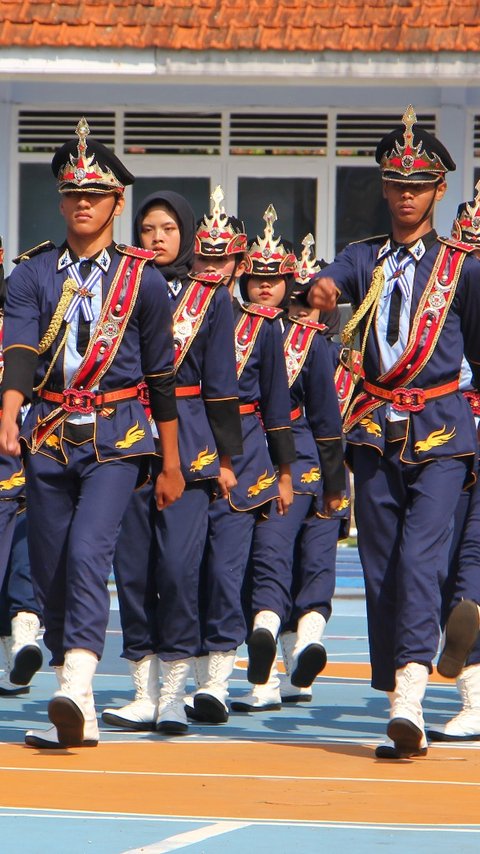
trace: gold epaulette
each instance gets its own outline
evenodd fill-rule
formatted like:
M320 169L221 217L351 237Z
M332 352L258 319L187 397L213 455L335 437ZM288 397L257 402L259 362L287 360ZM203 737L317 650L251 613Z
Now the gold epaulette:
M321 333L325 333L328 329L328 325L314 321L307 317L294 317L289 318L291 322L296 323L300 325L315 329Z
M148 250L138 247L132 246L128 246L124 244L117 244L116 248L120 253L141 259L152 260L155 258L157 253L152 250Z
M273 320L282 315L283 314L283 310L279 308L251 303L245 303L241 306L246 312L254 314L259 315L268 319Z
M437 237L438 241L441 243L463 252L470 253L474 252L477 247L469 243L463 242L451 237Z
M55 244L51 241L47 240L23 252L13 259L13 263L16 264L29 260L35 256L44 252L49 251L55 248Z

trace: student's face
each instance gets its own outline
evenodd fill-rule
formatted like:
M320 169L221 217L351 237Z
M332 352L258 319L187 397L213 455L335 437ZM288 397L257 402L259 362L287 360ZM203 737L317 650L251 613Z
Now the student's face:
M157 252L156 263L162 266L172 263L177 258L180 249L181 237L179 222L175 214L164 209L160 206L156 206L149 209L143 219L141 226L140 234L142 247Z
M110 225L113 216L119 216L124 207L124 199L122 195L112 193L104 194L73 191L61 194L60 210L66 222L67 231L76 236L85 238L94 237L101 233L105 226Z
M235 269L235 255L214 257L198 255L194 256L193 274L212 273L220 273L226 281L229 281ZM243 270L242 261L235 274L240 275Z
M285 297L286 289L285 279L281 276L267 276L263 277L259 275L250 277L247 283L247 288L249 299L252 303L257 303L262 305L275 307L279 305Z
M306 306L302 303L294 301L292 301L289 306L289 316L303 319L307 319L315 322L319 321L320 310Z
M444 196L446 189L446 181L435 184L429 183L420 183L388 181L383 181L383 195L387 202L393 222L404 227L415 227L427 217L432 215L434 204Z

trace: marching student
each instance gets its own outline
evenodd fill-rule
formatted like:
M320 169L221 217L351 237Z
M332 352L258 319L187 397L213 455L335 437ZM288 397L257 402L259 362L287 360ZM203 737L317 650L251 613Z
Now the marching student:
M390 708L387 745L377 748L376 755L397 758L427 754L422 702L438 645L442 583L447 573L452 519L462 488L473 481L477 441L472 413L458 386L463 356L473 363L480 363L480 309L479 266L470 248L453 239L438 238L432 224L435 205L446 192L445 174L457 167L439 139L417 124L413 107L407 107L402 124L380 140L376 153L392 223L392 233L349 245L315 279L308 298L316 308L330 308L341 291L358 309L342 334L347 343L360 330L363 365L357 372L358 384L345 418L344 429L347 435L347 457L353 469L359 549L365 576L373 688L387 692Z
M89 137L88 123L82 118L76 127L76 137L59 147L51 162L61 199L60 208L66 224L66 241L58 248L48 241L23 255L10 277L5 310L4 339L3 415L0 427L0 452L17 457L23 444L25 462L29 549L32 577L45 627L45 641L60 686L49 703L50 730L27 732L26 743L33 747L96 746L99 737L91 682L104 646L110 603L108 582L119 525L135 485L155 447L149 423L139 397L139 386L144 380L149 387L151 411L161 438L163 460L155 487L157 507L164 510L181 496L184 484L178 454L171 318L164 281L151 262L155 253L113 243L113 224L124 208L124 187L135 179L117 157L101 143ZM32 402L20 433L17 418L24 400Z
M290 467L296 456L290 422L290 405L280 326L277 320L282 311L270 307L247 302L242 305L234 296L235 278L240 277L241 296L246 300L245 278L255 274L273 278L294 272L296 259L274 235L275 209L270 205L264 214L265 226L264 237L251 242L247 253L237 266L228 268L235 325L235 339L244 453L231 461L238 484L225 497L218 497L210 507L208 539L204 562L202 609L202 655L196 661L197 689L193 697L193 709L188 712L196 720L221 723L228 719L227 696L237 648L245 641L247 630L242 601L242 589L255 527L261 515L271 511L282 518L289 512L293 497ZM227 274L224 262L212 253L208 231L199 228L195 272L221 271ZM255 617L249 643L256 643L257 633L268 629L271 614L259 613Z
M4 676L0 680L0 696L12 696L29 693L29 683L42 664L43 657L37 639L40 626L40 611L33 592L26 539L25 498L25 475L21 457L1 456L0 461L0 654L3 659ZM3 373L3 312L6 290L6 282L4 278L2 241L0 237L0 383Z
M437 665L440 673L448 678L455 678L462 703L461 711L446 723L427 727L427 736L432 741L475 741L480 739L480 642L479 633L480 573L480 487L477 469L477 480L471 489L463 492L459 500L454 519L454 527L449 574L442 591L443 606L442 625L446 624L445 642ZM473 201L467 201L459 205L452 230L452 236L473 249L475 257L480 258L480 181L476 186L476 195ZM477 390L479 381L478 371L474 379L467 363L462 369L461 387L474 415L477 426L477 436L480 416L480 396Z
M174 325L176 388L179 424L180 459L187 488L177 504L159 514L154 507L151 486L134 495L124 517L115 557L115 575L118 587L125 656L129 663L136 691L134 701L121 708L106 708L102 715L104 722L130 729L156 729L163 733L182 734L189 729L184 709L185 685L193 658L199 654L201 645L198 603L201 564L207 534L209 505L216 490L226 496L236 483L230 458L242 452L231 304L227 287L228 275L207 272L192 273L194 246L197 241L193 211L186 199L174 192L160 191L143 200L135 221L135 240L157 253L156 262L166 277ZM232 267L245 248L246 238L238 223L226 223L219 207L224 194L218 186L212 195L212 214L203 220L213 253Z
M282 308L283 345L290 392L291 426L295 442L296 460L292 465L294 500L287 516L280 517L272 513L256 527L250 565L253 612L269 614L273 625L280 629L280 638L288 681L284 686L284 698L297 701L311 696L310 685L326 664L326 654L321 639L330 614L335 582L335 560L340 521L335 514L343 505L345 485L341 421L334 380L331 347L324 334L328 328L299 312L299 279L303 286L320 269L312 253L313 237L308 234L303 243L305 248L295 273L277 277L257 275L246 276L246 286L251 302ZM255 644L255 631L250 639L249 679L256 683L250 694L231 705L233 710L252 711L281 708L280 682L276 668L276 630L262 629Z

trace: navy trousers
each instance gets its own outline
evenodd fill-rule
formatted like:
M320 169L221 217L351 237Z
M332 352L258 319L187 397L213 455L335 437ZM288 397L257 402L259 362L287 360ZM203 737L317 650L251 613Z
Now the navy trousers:
M211 498L212 482L208 479L188 483L180 500L155 515L155 524L157 547L157 563L156 582L158 593L158 654L163 661L176 660L200 655L201 641L199 602L200 575L208 528L208 511Z
M335 589L336 554L341 520L337 518L325 519L315 515L308 518L303 522L295 543L291 597L292 601L292 610L290 619L284 629L295 631L299 617L310 611L316 611L322 614L327 622L332 612L332 600Z
M12 500L0 500L0 587L2 586L7 572L16 523L17 512L19 507L18 501L14 499Z
M103 652L110 600L107 586L120 524L137 479L142 457L125 458L103 463L98 463L92 441L78 445L69 445L69 462L65 466L40 453L26 455L26 489L28 512L28 541L32 580L45 625L45 643L52 655L51 665L62 665L66 651L73 648L89 649L100 658Z
M373 688L391 692L395 686L395 671L411 661L426 665L429 669L438 649L442 586L447 576L449 552L453 528L453 517L467 472L467 463L460 458L442 459L421 465L405 465L399 459L399 442L387 443L384 457L368 446L353 446L355 505L359 550L365 577L367 612Z
M456 510L454 520L454 532L450 555L449 574L442 591L442 627L444 626L452 608L463 599L471 599L480 605L480 485L477 472L477 480L471 489L462 492ZM480 663L480 636L467 659L466 666Z
M15 527L7 570L0 593L0 636L11 636L11 618L21 611L25 611L36 614L40 618L40 610L34 595L32 583L28 555L26 513L24 509L16 514Z
M256 521L262 508L243 512L233 510L226 498L219 498L210 505L208 543L205 556L202 586L202 653L234 650L244 642L247 634L247 629L242 598L242 588L247 568Z
M272 502L268 518L259 522L255 530L251 558L252 602L252 611L253 615L262 610L270 610L277 613L283 624L291 614L291 593L294 549L296 539L314 500L313 495L297 494L286 515L280 516L276 510L276 503Z
M131 661L138 661L147 655L156 654L158 647L157 614L158 602L156 576L158 554L155 530L155 515L157 511L154 498L154 485L150 481L132 495L122 522L114 557L114 572L118 596L120 617L123 637L123 649L122 656Z

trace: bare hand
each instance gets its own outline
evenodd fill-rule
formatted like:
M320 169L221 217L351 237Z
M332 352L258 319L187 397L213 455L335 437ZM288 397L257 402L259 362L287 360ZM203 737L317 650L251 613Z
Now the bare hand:
M279 488L280 496L276 499L277 505L277 513L280 515L286 515L293 502L293 488L291 476L288 474L283 474L278 477L279 483Z
M308 294L308 301L313 308L319 309L325 311L332 311L336 306L339 294L339 290L332 278L326 277L315 281Z
M237 479L230 465L220 465L220 474L218 478L217 477L221 498L228 498L229 493L237 484Z
M157 509L160 511L171 505L182 496L185 486L185 482L182 474L180 468L175 468L167 471L163 470L157 477L155 485L155 497Z
M336 511L340 508L343 498L342 493L325 493L323 499L323 515L329 517Z
M21 456L21 449L19 441L19 429L16 421L12 421L8 420L4 417L0 423L0 453L9 456Z

